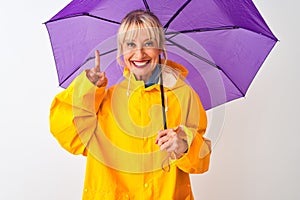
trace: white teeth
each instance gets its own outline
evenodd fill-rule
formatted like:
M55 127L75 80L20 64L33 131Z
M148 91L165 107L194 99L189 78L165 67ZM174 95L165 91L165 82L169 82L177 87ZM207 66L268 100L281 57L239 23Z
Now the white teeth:
M146 62L133 62L135 65L140 66L146 65L148 61L144 61Z

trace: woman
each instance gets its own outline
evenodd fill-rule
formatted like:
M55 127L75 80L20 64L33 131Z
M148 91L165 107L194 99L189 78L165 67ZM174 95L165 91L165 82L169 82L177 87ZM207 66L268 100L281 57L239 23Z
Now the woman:
M124 67L124 81L106 89L108 79L100 69L100 59L99 52L95 51L95 67L87 70L77 77L67 89L56 96L51 106L50 119L51 132L65 149L74 154L82 154L87 156L87 163L83 199L153 199L157 200L176 199L193 199L189 176L189 173L202 173L208 170L210 155L210 141L203 138L207 124L206 114L196 93L183 81L188 72L183 66L171 61L160 59L161 53L166 59L166 54L163 29L157 17L148 11L136 10L131 12L123 19L118 32L118 63Z

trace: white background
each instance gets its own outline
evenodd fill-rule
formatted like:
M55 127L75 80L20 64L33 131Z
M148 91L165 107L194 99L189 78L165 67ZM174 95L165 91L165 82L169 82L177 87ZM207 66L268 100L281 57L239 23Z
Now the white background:
M201 175L192 175L193 187L196 200L267 200L300 200L300 191L299 187L300 177L298 170L300 168L299 121L300 110L299 101L300 82L298 77L300 73L299 64L299 16L298 11L300 4L297 0L264 0L254 0L255 4L274 33L280 39L262 67L250 88L245 98L234 101L225 106L225 118L221 119L220 137L215 141L210 169L208 173ZM1 76L0 81L1 91L0 104L1 108L0 141L1 162L0 167L0 199L7 200L17 200L21 199L32 200L71 200L81 199L85 167L85 158L81 156L73 156L61 148L50 133L48 124L49 108L54 95L61 91L57 82L55 66L47 31L42 23L48 20L70 1L64 0L53 0L49 1L27 0L25 1L8 1L1 3L0 12L0 56Z

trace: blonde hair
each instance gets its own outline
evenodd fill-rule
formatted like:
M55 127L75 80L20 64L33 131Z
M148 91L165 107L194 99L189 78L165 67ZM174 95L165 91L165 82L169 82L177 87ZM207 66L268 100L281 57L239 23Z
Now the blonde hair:
M123 45L126 39L131 39L133 38L140 33L141 30L146 30L147 33L151 39L155 40L156 44L157 44L159 49L161 50L165 60L167 60L167 56L165 44L165 36L163 28L159 20L152 12L143 10L134 10L127 14L122 21L119 28L117 38L117 61L120 66L124 66L124 64L121 58L124 52L123 51Z

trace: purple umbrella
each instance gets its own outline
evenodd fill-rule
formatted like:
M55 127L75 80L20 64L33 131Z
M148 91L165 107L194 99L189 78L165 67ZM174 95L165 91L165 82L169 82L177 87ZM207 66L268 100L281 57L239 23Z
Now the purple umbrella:
M109 86L119 82L122 78L122 70L116 63L116 34L121 20L128 12L137 9L147 9L157 15L165 29L168 58L185 66L189 71L186 81L190 84L199 95L206 110L244 96L262 64L278 40L273 34L251 0L162 0L158 1L142 0L74 0L45 23L49 33L56 65L60 87L66 88L75 77L85 69L93 67L94 50L99 49L101 53L101 64L106 68L102 68L109 79Z

